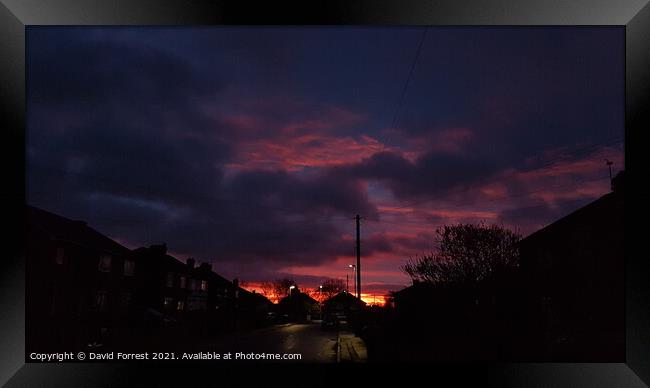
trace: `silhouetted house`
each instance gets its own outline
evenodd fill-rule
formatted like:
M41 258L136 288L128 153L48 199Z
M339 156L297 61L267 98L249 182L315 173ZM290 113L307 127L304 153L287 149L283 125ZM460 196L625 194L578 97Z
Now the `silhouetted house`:
M225 297L228 293L223 291L230 283L212 271L211 264L203 263L197 266L194 258L188 258L185 264L167 253L167 248L165 244L137 248L132 252L140 264L137 272L138 284L137 303L144 310L153 310L166 316L172 317L178 321L186 320L190 318L199 319L198 315L204 314L213 309L218 304L224 302L220 298Z
M551 358L570 360L620 360L624 355L624 312L623 199L623 171L613 181L613 191L525 238L520 246L522 279L528 297L528 322L531 332L542 332L545 336L542 340L545 353Z
M263 325L266 323L267 313L270 312L273 307L273 303L266 297L256 292L252 292L239 287L237 288L237 304L240 321L244 326L255 327Z
M212 271L210 264L204 263L197 268L195 276L197 283L207 281L207 298L204 309L203 301L199 304L202 308L194 310L197 326L203 326L207 332L214 332L226 329L238 329L258 326L264 322L270 301L261 295L254 294L240 287L237 279L230 281Z
M458 326L462 320L470 318L475 308L478 295L478 287L453 284L449 285L436 285L429 282L416 282L412 285L393 293L393 302L396 314L402 324L415 328L422 326L428 329L433 324L441 327L449 327Z
M208 309L217 311L218 310L222 311L233 302L236 295L235 291L237 287L230 281L218 274L212 271L207 273L208 285Z
M167 247L164 243L160 245L153 245L147 248L143 247L135 249L133 253L139 264L137 272L138 282L138 291L136 295L136 301L138 305L145 313L152 312L148 317L154 319L158 317L172 317L176 320L182 319L188 308L188 297L200 287L192 276L192 272L194 265L194 259L188 259L188 263L183 263L167 253ZM159 324L165 324L162 320Z
M236 296L238 296L237 288L233 283L211 270L207 275L208 279L208 299L207 303L208 315L208 324L209 330L213 332L227 328L233 328L235 325L235 318Z
M26 206L27 234L26 260L27 302L26 315L27 345L38 351L80 348L91 343L107 343L116 332L128 329L135 288L135 274L138 264L130 254L130 250L88 226L85 222L71 220L31 206Z
M343 291L326 300L323 304L323 313L348 317L352 317L357 315L363 311L366 306L366 303L350 293L345 291Z
M209 297L210 281L212 277L212 267L210 263L202 263L196 267L194 259L187 259L188 271L188 277L189 281L188 288L189 291L187 299L187 310L192 311L207 312L209 305Z
M27 345L35 351L70 349L82 349L89 344L115 347L121 349L133 346L148 349L164 340L178 339L180 334L201 335L221 329L251 327L263 324L272 303L263 296L246 290L215 273L209 263L196 264L195 260L190 258L184 263L168 254L166 244L139 248L132 251L89 227L84 222L70 220L45 211L28 206L26 210L27 228Z
M251 296L249 292L239 287L236 280L232 282L215 273L210 263L202 263L197 266L195 260L190 258L184 263L167 254L166 244L134 249L134 254L140 263L138 302L144 311L148 311L148 325L167 325L168 318L172 318L171 326L181 326L193 335L212 333L220 330L254 326L266 316L268 300L261 296Z
M506 272L503 276L467 283L433 284L429 282L416 282L411 286L393 293L394 315L394 334L396 343L405 343L409 346L398 346L395 355L399 360L465 360L502 361L517 360L512 355L513 327L516 323L512 312L521 307L512 296L517 295L518 291L510 280L511 274Z
M300 292L297 288L291 291L289 296L282 298L279 302L277 308L280 313L289 315L289 319L293 321L303 321L318 317L320 314L320 303L305 293Z
M421 314L425 307L435 299L436 292L436 287L430 283L426 282L416 282L412 285L404 288L398 291L392 292L392 302L395 310L401 317L413 316Z

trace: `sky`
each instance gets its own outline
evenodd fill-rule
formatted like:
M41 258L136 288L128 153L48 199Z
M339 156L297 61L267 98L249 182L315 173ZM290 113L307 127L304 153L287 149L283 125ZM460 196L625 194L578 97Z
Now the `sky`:
M606 159L613 161L613 173L624 169L624 29L615 27L471 27L221 27L198 28L88 27L27 27L28 119L26 141L28 203L68 218L84 220L92 227L130 248L166 242L171 255L213 263L213 269L227 278L239 278L255 289L262 282L290 275L303 288L315 288L327 277L345 279L355 258L355 214L361 215L362 292L366 301L411 284L401 268L407 259L435 249L435 229L442 225L485 222L510 228L526 236L610 191Z

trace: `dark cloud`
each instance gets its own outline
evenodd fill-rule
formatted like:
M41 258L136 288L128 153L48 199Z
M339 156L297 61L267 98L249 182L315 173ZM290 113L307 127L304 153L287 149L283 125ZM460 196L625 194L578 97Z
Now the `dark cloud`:
M137 108L158 109L160 114L167 109L175 109L180 104L185 108L197 102L199 98L210 97L223 88L221 77L202 78L192 70L191 66L182 59L169 54L145 46L135 47L106 42L75 40L56 40L53 45L50 40L33 39L28 59L30 69L29 92L31 102L60 106L69 106L74 105L77 109L87 107L97 108L97 104L117 104Z
M96 205L111 208L111 202L104 204L99 198L131 197L134 201L159 201L180 206L188 201L216 195L222 174L219 164L229 152L229 146L217 139L200 135L211 128L211 122L195 105L198 100L210 98L222 89L217 77L202 79L180 58L145 47L135 48L118 44L86 41L78 39L34 39L29 51L30 121L28 127L30 182L33 191L51 190L54 176L67 199L95 195ZM123 214L124 201L118 214ZM98 198L97 193L107 195Z
M211 261L219 268L256 280L274 278L289 267L323 265L350 254L355 213L366 218L363 255L400 255L429 249L430 234L400 233L399 219L382 231L373 222L385 219L377 204L386 198L367 188L376 183L391 194L394 207L432 198L452 198L466 208L482 195L463 189L491 180L550 149L593 143L622 134L622 59L612 53L623 50L622 29L430 29L395 128L389 128L422 28L381 29L377 28L206 28L202 29L128 28L34 28L28 29L28 136L28 202L71 218L84 219L107 234L136 245L165 242L173 252ZM499 214L502 222L531 225L549 221L569 210L572 205L521 200ZM526 192L530 182L511 181L505 192ZM445 222L447 215L428 215L426 222ZM316 282L321 277L301 277L301 281ZM326 149L334 146L344 149L336 154Z
M413 162L409 161L403 156L393 152L381 152L354 165L333 169L333 174L368 179L378 180L386 184L397 197L404 200L412 200L447 193L456 188L471 184L479 180L483 180L500 171L504 166L497 164L494 160L463 155L442 154L435 152L425 154Z
M238 173L228 184L228 188L233 197L243 198L257 204L266 204L270 206L284 206L283 210L296 214L302 214L308 216L318 216L324 214L335 214L342 215L360 212L371 216L377 211L369 202L367 194L362 186L358 181L327 174L318 174L308 177L302 177L282 171L253 171Z
M591 198L579 198L577 199L563 200L552 204L540 201L510 208L500 212L498 222L516 227L520 232L525 231L530 232L541 228L567 215L594 200Z

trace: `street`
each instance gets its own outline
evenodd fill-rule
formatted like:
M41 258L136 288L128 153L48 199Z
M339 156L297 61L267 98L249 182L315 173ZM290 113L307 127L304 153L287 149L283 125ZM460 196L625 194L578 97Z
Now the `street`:
M277 325L248 332L231 334L220 338L212 343L205 344L202 350L223 353L230 352L234 354L238 352L247 353L253 352L259 354L263 353L286 354L301 354L301 360L291 360L283 362L336 362L336 349L337 331L322 331L319 323L310 324L293 324Z

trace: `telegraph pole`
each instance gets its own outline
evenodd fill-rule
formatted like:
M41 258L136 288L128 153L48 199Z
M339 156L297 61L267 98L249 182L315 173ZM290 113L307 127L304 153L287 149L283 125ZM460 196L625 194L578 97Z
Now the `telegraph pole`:
M361 300L361 277L360 254L360 219L361 217L357 214L355 218L356 222L356 257L357 261L356 266L356 289L357 297Z
M613 190L613 185L612 174L612 170L611 166L613 165L613 162L607 159L605 159L607 165L609 169L610 185L612 192Z

